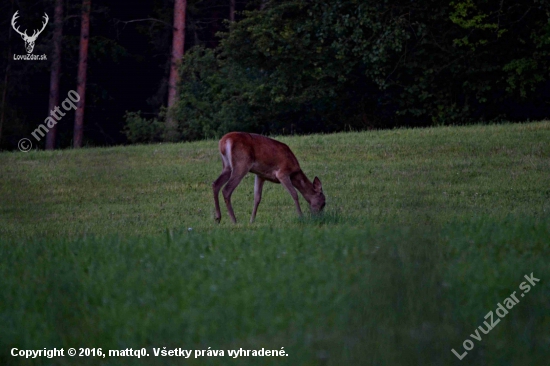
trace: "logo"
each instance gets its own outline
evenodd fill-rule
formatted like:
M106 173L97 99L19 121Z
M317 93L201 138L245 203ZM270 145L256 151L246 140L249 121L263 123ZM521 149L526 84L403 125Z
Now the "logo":
M14 55L14 59L26 59L26 60L31 59L46 59L46 55L32 57L31 53L32 53L34 48L37 37L40 35L45 28L47 24L49 19L48 15L44 12L44 21L42 27L42 29L38 30L34 30L32 35L30 37L27 33L27 29L23 32L19 31L19 26L16 26L16 20L19 16L17 10L12 18L11 24L14 30L19 34L20 34L25 43L25 47L27 55ZM19 56L18 58L15 56Z

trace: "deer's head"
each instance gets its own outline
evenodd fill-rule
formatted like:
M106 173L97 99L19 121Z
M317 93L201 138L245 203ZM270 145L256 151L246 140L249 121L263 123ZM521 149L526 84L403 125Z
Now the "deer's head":
M323 209L325 205L325 197L322 188L321 182L318 177L315 177L314 181L313 182L314 193L310 198L310 203L309 201L311 211L314 213L320 213Z
M19 34L20 34L25 43L25 46L27 53L31 54L34 48L35 42L38 36L45 28L47 24L49 19L47 14L45 12L44 19L42 29L38 30L34 30L33 34L31 36L27 35L26 30L23 32L19 31L19 27L15 24L16 20L19 16L18 15L18 11L16 11L12 18L11 24L14 30Z

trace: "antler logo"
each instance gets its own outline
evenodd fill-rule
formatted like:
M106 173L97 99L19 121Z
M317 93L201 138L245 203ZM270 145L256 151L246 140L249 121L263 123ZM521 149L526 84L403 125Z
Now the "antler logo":
M43 24L42 29L38 30L34 30L32 36L27 36L27 29L23 32L19 31L19 27L16 28L16 23L15 25L16 20L19 16L18 15L18 11L16 11L12 18L11 24L14 30L19 34L20 34L25 43L25 47L28 54L32 53L35 45L35 42L38 36L45 28L48 22L49 18L46 12L44 16L45 21Z

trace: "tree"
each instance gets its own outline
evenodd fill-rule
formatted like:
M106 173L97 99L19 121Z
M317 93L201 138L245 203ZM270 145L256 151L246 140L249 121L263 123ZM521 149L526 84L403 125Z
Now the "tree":
M90 18L91 0L83 0L82 4L81 27L78 70L77 79L77 92L80 98L77 104L77 109L75 115L73 142L73 147L78 148L82 147L83 133L83 126L85 103L86 77L87 73L88 46L89 42L89 32Z
M186 0L174 0L174 7L173 36L169 81L168 79L168 109L172 108L175 104L178 98L177 92L177 88L180 78L178 69L184 53L185 33L185 21L187 2ZM169 112L166 122L166 139L173 142L177 137L177 121Z
M550 112L545 95L550 95L550 24L550 0L513 1L509 3L465 0L450 2L435 0L399 0L369 1L347 0L327 1L286 0L277 2L263 2L263 10L247 11L243 20L232 23L215 52L215 63L211 53L198 52L185 60L182 71L186 80L178 110L181 115L180 127L195 131L193 139L222 134L238 120L241 127L269 133L337 131L345 129L388 128L396 126L424 126L440 124L463 124L481 120L544 118Z
M230 0L230 5L229 20L232 22L236 21L235 20L235 7L236 5L235 0Z
M55 0L54 21L54 32L52 40L53 42L53 53L50 77L49 111L53 111L54 108L59 105L59 85L60 79L61 57L62 38L63 20L63 0ZM46 150L51 150L55 149L56 136L57 132L57 124L55 124L49 131L46 138Z
M10 65L11 65L10 61L12 56L11 53L11 42L12 28L10 27L8 31L8 36L7 59L4 80L2 91L2 99L0 121L0 143L2 140L2 130L6 113L6 106L7 92L9 80ZM13 15L14 6L14 2L15 1L11 0L11 12Z

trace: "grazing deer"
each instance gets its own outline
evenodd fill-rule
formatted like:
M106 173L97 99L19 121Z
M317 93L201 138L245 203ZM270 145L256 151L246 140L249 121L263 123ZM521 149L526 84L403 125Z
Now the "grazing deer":
M314 213L321 212L325 205L325 198L319 178L315 177L312 184L301 169L297 159L288 146L278 141L257 134L238 132L231 132L222 137L219 142L219 148L221 155L223 166L221 174L212 184L216 209L215 218L219 224L221 216L219 202L219 190L225 185L222 192L229 214L233 222L236 223L236 218L231 203L231 195L243 178L249 172L256 174L254 192L254 206L250 222L254 221L261 198L263 185L265 180L275 183L281 183L290 194L294 200L298 214L302 216L298 198L295 188L301 193L310 206L310 210Z

